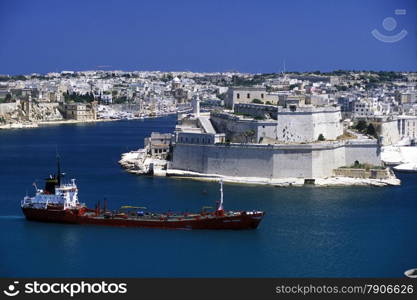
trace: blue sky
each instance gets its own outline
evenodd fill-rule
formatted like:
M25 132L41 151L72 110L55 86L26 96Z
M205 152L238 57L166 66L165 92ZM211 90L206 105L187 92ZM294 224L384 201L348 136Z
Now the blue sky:
M100 0L80 1L42 0L36 1L18 0L14 1L0 0L0 74L41 73L66 70L92 70L104 65L120 70L205 71L277 72L282 70L283 61L286 61L287 70L300 71L318 70L327 71L336 69L417 71L417 0L361 0L339 1L322 0L240 1L214 0L206 1L124 0L112 1ZM374 38L371 33L374 28L386 35L393 35L405 29L409 34L397 43L384 43ZM381 23L387 17L393 17L397 22L397 27L389 33ZM406 9L407 15L394 15L394 9Z

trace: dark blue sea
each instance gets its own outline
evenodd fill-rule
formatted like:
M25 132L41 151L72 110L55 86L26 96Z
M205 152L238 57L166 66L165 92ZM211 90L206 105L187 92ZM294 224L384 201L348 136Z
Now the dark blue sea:
M257 230L239 231L193 231L123 228L53 224L30 222L24 219L20 210L20 201L26 193L33 194L33 181L41 185L44 177L55 171L55 157L57 149L62 159L62 166L68 178L77 178L80 201L92 206L99 200L108 199L110 209L115 209L123 205L147 206L150 211L194 211L206 205L213 205L218 198L218 184L166 178L141 177L126 173L117 163L121 153L143 146L143 139L153 131L171 132L175 124L175 116L141 121L127 121L87 124L45 126L40 128L0 131L0 277L53 277L322 277L402 277L405 270L417 266L417 174L400 174L403 183L400 187L294 188L281 188L225 184L225 207L232 210L255 209L265 210L267 214Z

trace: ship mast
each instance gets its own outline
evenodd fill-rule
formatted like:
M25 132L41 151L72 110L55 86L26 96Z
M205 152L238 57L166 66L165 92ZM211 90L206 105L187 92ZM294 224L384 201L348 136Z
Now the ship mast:
M223 180L220 180L220 200L219 207L218 205L217 211L223 211Z
M60 162L60 158L58 154L57 155L56 157L57 161L57 185L60 186L61 182L61 173Z

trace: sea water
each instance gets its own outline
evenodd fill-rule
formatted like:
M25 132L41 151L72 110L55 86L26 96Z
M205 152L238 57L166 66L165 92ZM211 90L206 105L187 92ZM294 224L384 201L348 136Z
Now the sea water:
M202 206L214 206L219 197L219 184L189 180L131 175L123 170L117 163L122 153L142 147L144 138L153 131L172 132L176 119L172 116L156 119L45 126L33 129L0 130L0 276L33 277L222 277L402 277L404 271L417 266L417 174L398 174L403 184L398 187L337 187L327 188L303 187L283 188L229 184L224 185L225 210L244 210L259 209L267 213L257 230L231 231L195 231L87 226L30 222L24 219L20 209L20 201L25 195L34 193L33 181L42 188L44 178L56 171L55 156L59 153L67 180L77 178L80 201L91 207L106 197L109 208L116 209L122 205L146 206L149 211L199 211Z

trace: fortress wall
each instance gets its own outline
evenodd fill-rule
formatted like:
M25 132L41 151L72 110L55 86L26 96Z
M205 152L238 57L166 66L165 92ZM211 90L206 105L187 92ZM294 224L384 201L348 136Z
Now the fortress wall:
M356 160L360 163L367 163L375 165L381 165L380 152L380 148L375 145L377 145L376 140L374 143L370 142L366 143L349 143L345 146L346 160L346 166L353 165Z
M173 155L172 168L203 173L205 173L205 166L206 160L205 155L204 146L197 145L183 144L174 144Z
M258 142L261 137L276 138L276 122L257 122L253 120L240 120L218 117L220 116L214 116L212 115L210 119L217 133L226 133L226 138L232 141L237 143ZM252 139L245 136L245 133L252 130L256 133L255 134Z
M343 134L343 127L341 121L341 116L340 111L334 111L336 112L318 113L313 114L313 125L314 133L313 137L317 140L319 135L323 134L324 138L328 140L335 140L339 136Z
M333 176L333 169L346 165L345 154L345 147L341 146L336 148L328 149L317 149L312 152L312 163L313 177L322 177Z
M262 123L264 124L259 124L257 127L257 142L259 142L261 138L267 138L276 139L277 125L276 123Z
M317 137L314 137L313 121L312 114L297 114L297 117L294 117L293 113L279 114L278 119L278 125L277 130L278 140L285 142L309 142L313 141L317 139Z
M274 158L273 162L274 166L274 171L273 178L298 177L312 177L313 173L312 166L312 154L311 150L305 149L279 149L274 154Z
M213 174L218 174L231 176L250 177L269 177L273 176L272 167L273 150L265 148L261 149L252 147L236 146L223 146L206 147L207 160L206 169L206 173Z
M340 109L335 108L329 109L314 109L310 107L303 108L299 108L295 112L288 109L281 109L278 114L278 140L285 142L299 143L308 142L313 142L317 140L319 135L322 134L327 140L334 140L339 136L343 134L343 127L341 123L341 116Z
M176 144L174 147L172 168L210 174L245 177L282 178L294 177L315 178L332 176L334 169L344 166L353 164L356 159L361 163L368 163L380 166L381 163L376 143L366 142L343 145L345 143L329 144L297 145L279 145L275 146L261 145L241 145L237 144L227 145L208 145Z
M223 118L215 116L211 116L211 121L217 133L226 133L226 139L230 140L233 142L247 142L242 135L245 132L249 130L256 130L254 124L249 122L240 122L236 120L230 120L226 118Z
M396 143L400 141L401 137L400 137L398 129L397 120L392 120L385 122L381 122L380 127L381 125L380 134L382 138L382 140L381 141L383 145L391 145Z

